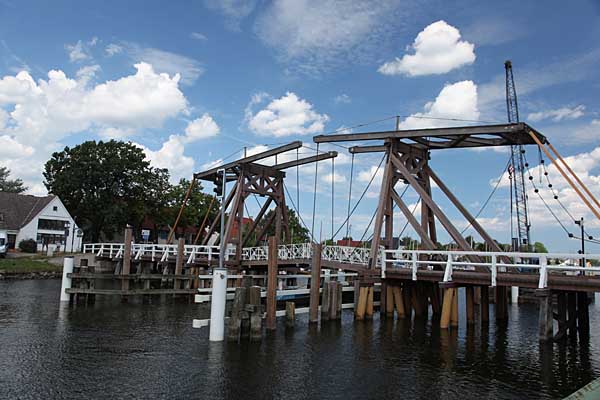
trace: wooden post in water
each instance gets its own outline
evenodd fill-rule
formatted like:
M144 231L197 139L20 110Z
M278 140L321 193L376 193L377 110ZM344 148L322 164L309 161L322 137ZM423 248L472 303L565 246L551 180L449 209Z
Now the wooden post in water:
M394 292L393 294L394 287L389 284L386 284L385 309L385 313L387 317L389 317L393 318L394 314ZM380 309L384 309L384 305L382 304ZM383 286L382 289L383 291Z
M402 294L401 288L398 286L394 286L393 289L393 297L395 305L398 318L398 319L402 319L405 318L405 313Z
M131 267L131 252L132 244L131 246L132 238L132 229L129 225L125 230L124 239L124 246L122 262L123 267L122 270L122 275L129 275ZM122 280L122 291L129 291L129 280L130 279L126 278Z
M589 304L588 293L580 291L577 294L577 299L578 329L580 341L589 338Z
M228 340L237 342L240 338L241 326L241 314L244 309L246 302L246 288L236 288L234 298L231 314L228 325Z
M458 297L459 288L452 288L453 293L453 297L451 314L450 325L453 327L458 327L459 324L458 313L459 315Z
M482 324L486 324L489 323L489 287L487 286L481 286L480 292L481 312L481 320Z
M568 322L569 328L568 332L569 337L573 338L577 338L577 293L572 291L567 292Z
M328 288L329 296L328 294L329 302L329 320L337 320L337 309L338 311L337 302L338 301L337 294L337 288L339 283L336 281L330 281L328 284Z
M444 290L443 301L440 322L440 329L449 329L452 311L454 292L454 288L448 288Z
M402 292L404 308L406 317L410 320L412 319L412 312L413 306L411 298L411 292L413 288L408 284L405 281L403 284Z
M261 288L258 286L253 286L248 289L248 303L250 310L250 337L251 341L260 341L262 337L262 312L263 314L261 303Z
M185 240L183 237L179 237L177 244L177 254L175 268L175 275L181 275L183 270L184 256L184 250ZM180 289L180 281L177 277L174 280L174 290Z
M338 281L337 288L337 301L336 306L337 304L336 318L337 320L341 320L342 312L343 292L343 286L340 281L339 283Z
M272 236L268 241L268 267L267 288L266 309L267 307L266 325L266 329L271 330L276 330L276 299L277 281L278 247L277 242L278 244L277 238Z
M468 286L465 288L466 296L466 310L467 324L470 325L474 324L474 287L472 286Z
M384 319L386 317L387 311L387 297L388 299L387 292L387 286L388 286L384 279L383 278L381 284L380 288L381 292L380 293L380 305L379 309L380 313L380 319Z
M552 299L552 295L550 289L538 289L534 292L539 299L539 340L542 342L550 341L553 337L553 322Z
M324 281L322 290L321 311L321 321L325 321L329 320L330 306L330 285L331 281L327 282L328 281Z
M566 337L567 332L568 328L567 311L567 297L566 292L562 291L557 291L557 310L558 330L554 338L555 340L559 340Z
M286 302L286 327L289 328L293 328L295 324L295 304L293 301L290 301Z
M313 252L312 256L311 277L310 299L309 312L309 323L318 323L318 312L320 293L321 258L322 244L312 244Z
M374 300L373 301L374 295L374 287L375 286L371 285L368 287L367 296L367 300L365 316L366 319L371 319L373 318L373 314Z
M362 286L358 285L358 301L357 305L355 309L355 319L359 320L363 320L365 316L367 304L368 290L367 286Z

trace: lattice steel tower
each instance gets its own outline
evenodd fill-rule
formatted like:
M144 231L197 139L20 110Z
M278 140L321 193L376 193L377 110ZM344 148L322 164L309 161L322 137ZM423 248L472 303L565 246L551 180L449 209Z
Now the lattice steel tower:
M511 214L513 209L516 211L516 219L517 225L516 229L517 237L513 236L512 241L513 251L523 250L527 251L530 247L530 225L528 212L527 197L525 186L525 182L524 149L523 145L513 145L511 148L511 168L510 172L511 180ZM508 123L519 123L519 118L517 96L514 81L511 60L505 61L506 88L506 99ZM511 235L515 234L511 229Z

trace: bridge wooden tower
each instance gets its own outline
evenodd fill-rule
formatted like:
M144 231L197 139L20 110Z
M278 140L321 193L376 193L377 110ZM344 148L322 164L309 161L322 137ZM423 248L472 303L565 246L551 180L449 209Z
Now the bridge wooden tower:
M546 143L546 138L525 123L510 124L388 131L362 133L323 135L313 137L316 143L379 141L377 145L364 145L351 147L350 152L354 154L381 152L385 153L385 165L374 225L374 232L371 247L370 269L376 268L378 247L383 244L388 248L392 245L393 231L393 203L397 205L407 220L420 237L423 248L431 250L436 249L437 237L436 219L463 251L473 250L469 244L462 236L459 230L437 204L433 198L431 189L433 181L472 226L493 251L501 251L498 245L463 205L456 196L433 170L429 164L431 152L446 149L473 148L536 144L534 136L542 143ZM401 181L411 186L421 198L421 214L419 222L394 188Z
M228 163L194 175L194 179L208 181L216 184L221 178L217 171L225 170L227 180L235 183L226 198L223 205L228 216L225 227L225 244L234 244L236 248L235 265L239 265L241 260L242 248L250 244L254 246L263 238L270 227L275 226L275 236L279 242L289 243L291 239L284 184L285 170L294 167L336 157L338 152L328 152L309 157L291 159L289 153L302 147L300 140ZM246 198L252 194L267 198L244 236L243 223ZM211 223L202 244L206 244L219 225L220 218L216 217ZM251 243L254 234L266 217L268 209L272 204L276 205L273 211L265 222L255 237L254 243ZM278 164L277 157L287 152L288 156L284 162ZM234 226L237 226L237 232L234 232ZM215 244L221 242L219 238Z

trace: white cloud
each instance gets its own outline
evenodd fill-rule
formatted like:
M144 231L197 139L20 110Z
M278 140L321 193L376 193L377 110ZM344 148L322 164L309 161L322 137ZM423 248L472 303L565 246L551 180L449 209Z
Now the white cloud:
M351 97L346 94L340 94L334 98L334 102L337 104L347 104L351 103Z
M196 40L205 41L209 39L203 34L198 32L197 32L192 32L190 35L191 38Z
M386 40L401 24L399 16L399 0L372 0L359 2L351 0L281 0L272 2L268 7L257 19L255 30L261 41L276 51L280 60L289 64L290 68L313 74L342 65L370 60L375 52L379 51Z
M114 43L108 44L105 49L105 52L108 57L110 57L114 55L119 54L123 52L123 47L120 45Z
M528 119L535 122L547 119L551 119L552 121L557 122L564 120L570 120L579 118L584 115L585 107L584 105L579 105L573 108L569 107L563 107L558 109L548 110L528 114Z
M102 128L97 132L99 136L104 139L111 139L122 140L130 137L135 134L135 130L131 128L125 128L108 127Z
M181 83L185 85L192 85L205 70L198 61L192 58L178 54L150 47L143 47L135 43L128 42L123 44L124 50L131 59L136 63L143 62L150 64L158 72L163 72L172 75L179 74L181 77Z
M400 123L400 129L408 129L431 128L453 125L464 125L464 122L443 120L429 119L430 118L440 118L470 120L478 120L480 115L478 108L478 102L477 87L472 81L469 80L445 85L434 101L425 104L423 112L413 114Z
M336 172L334 174L330 173L326 174L321 177L322 181L329 184L333 181L336 183L342 183L346 181L346 177Z
M184 155L185 147L185 142L180 135L171 135L168 140L164 142L159 150L153 151L145 146L136 143L136 145L142 148L153 166L160 168L167 168L170 173L170 178L172 182L177 182L182 178L190 179L194 171L194 158Z
M416 53L408 54L382 65L378 70L381 74L392 75L403 74L409 76L416 76L446 73L454 69L471 64L475 61L474 45L466 41L460 41L461 36L458 29L441 20L431 24L418 34L411 47Z
M179 76L170 77L165 74L157 74L150 65L142 63L135 65L136 73L116 80L89 86L90 77L95 73L94 68L82 70L77 79L68 78L62 70L49 71L47 80L41 79L36 82L28 72L21 72L14 76L4 76L0 81L0 106L3 111L2 115L8 118L0 129L0 135L14 148L21 150L11 158L5 158L3 162L30 185L36 185L41 179L41 167L51 153L62 147L59 142L70 135L84 131L110 136L138 129L161 127L164 121L187 110L187 100L179 88Z
M384 167L383 163L378 170L378 166L374 165L367 170L363 170L359 172L357 176L357 180L361 182L369 182L372 178L374 183L380 183L383 177ZM375 175L375 178L372 176Z
M294 135L302 135L315 134L323 132L325 124L330 118L325 114L319 114L313 109L313 105L302 99L292 92L287 92L285 96L272 100L265 108L253 115L247 115L248 127L255 133L259 135L280 137Z
M220 13L225 17L226 27L235 31L239 31L241 21L249 15L254 9L256 5L256 0L205 0L204 2L207 7Z
M220 128L209 114L205 113L202 117L189 122L185 130L185 137L187 142L192 142L197 140L202 139L213 137L219 134Z
M70 62L80 62L88 60L92 58L92 57L86 44L85 44L80 40L78 40L77 43L71 45L69 44L65 45L65 49L67 50L69 57ZM94 42L90 45L95 45L96 42Z
M477 44L478 46L489 45L498 45L510 42L520 38L527 34L527 23L522 21L518 21L513 14L508 18L495 15L492 17L478 17L474 19L472 23L462 30L463 37L467 40Z
M8 135L0 135L0 158L6 158L8 159L26 157L31 156L35 151L33 147L24 145L20 143L12 137Z

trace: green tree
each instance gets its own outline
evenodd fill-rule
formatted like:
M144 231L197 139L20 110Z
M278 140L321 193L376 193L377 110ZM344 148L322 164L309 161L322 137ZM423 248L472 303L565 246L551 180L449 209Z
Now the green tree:
M0 167L0 192L21 193L27 190L28 188L24 186L23 181L19 179L10 180L9 178L11 171L6 167Z
M542 242L534 242L533 249L535 253L548 253L548 251L545 246Z
M291 239L291 243L302 243L309 242L310 240L309 230L302 225L297 215L293 209L287 207L290 233ZM261 233L267 221L269 221L275 211L272 209L265 214L259 223L256 230L256 234ZM265 238L267 237L275 235L275 222L273 222L267 230ZM282 228L282 241L284 232Z
M178 224L178 227L194 226L199 227L208 212L207 225L217 217L220 205L218 201L211 195L202 192L202 186L197 182L192 189L181 217ZM165 195L165 206L160 212L155 221L158 225L168 226L170 228L174 225L182 203L189 188L190 182L189 180L182 178L177 185L171 185Z
M44 183L50 194L58 195L75 219L78 226L83 229L89 241L98 241L102 236L110 240L128 224L138 229L145 215L155 216L165 207L167 194L170 186L168 180L169 175L166 169L153 168L147 160L144 151L131 143L110 140L106 142L88 141L71 148L67 147L61 152L55 152L45 166L43 174L45 179Z

